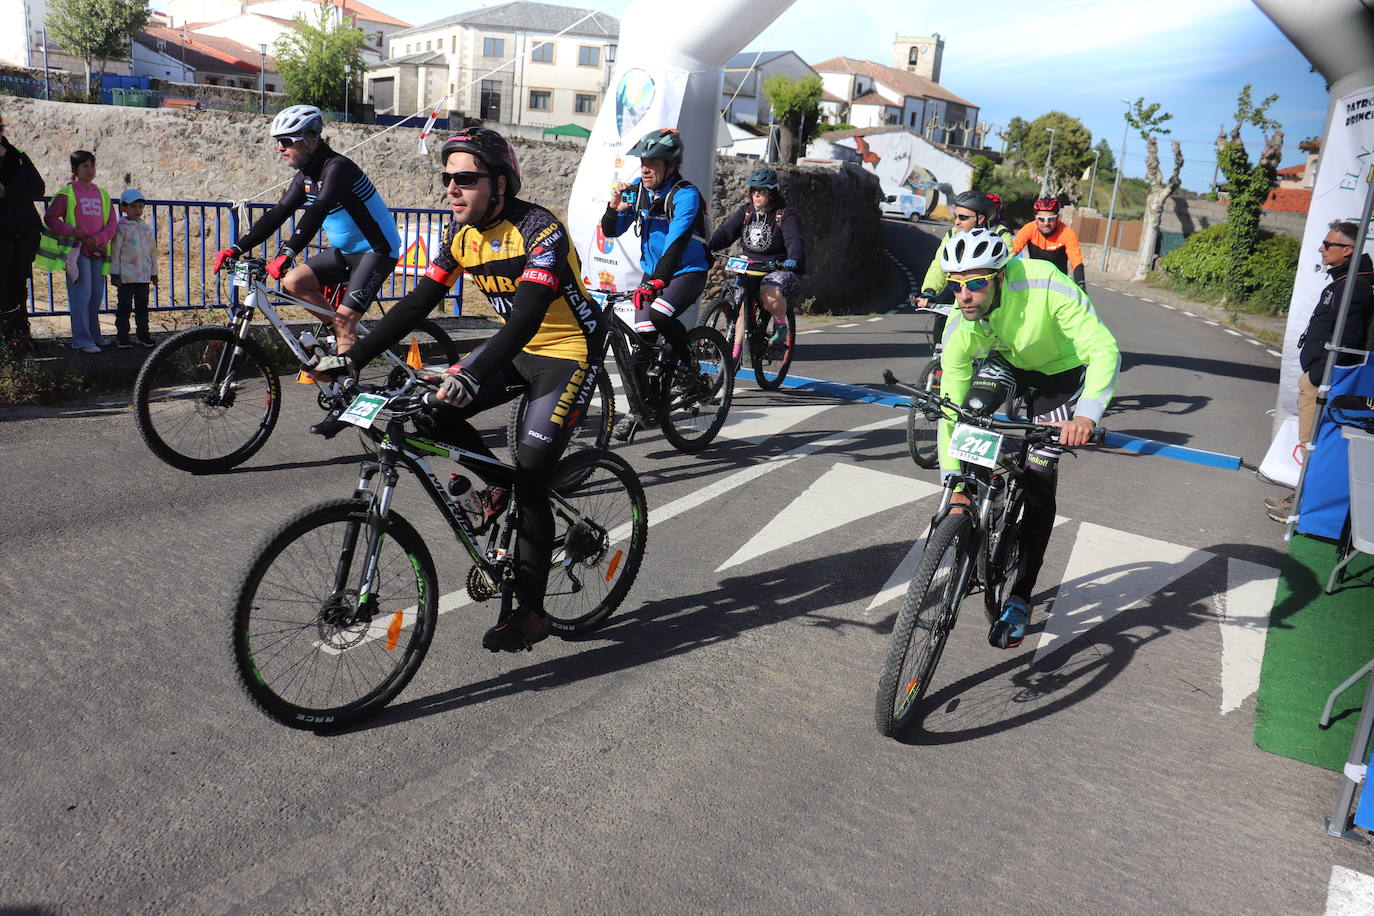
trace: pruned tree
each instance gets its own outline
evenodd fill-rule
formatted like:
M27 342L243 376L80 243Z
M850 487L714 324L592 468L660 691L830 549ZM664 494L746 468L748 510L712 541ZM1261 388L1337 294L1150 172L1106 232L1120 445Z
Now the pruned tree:
M119 59L127 53L132 37L145 27L150 16L147 0L52 0L44 23L62 49L82 59L85 67L85 90L88 97L93 96L92 75L92 62L99 61L101 73L110 59Z
M1146 178L1149 188L1144 211L1138 263L1132 281L1144 280L1150 269L1157 241L1163 209L1167 201L1177 190L1181 183L1180 175L1184 160L1179 141L1173 141L1174 167L1171 175L1166 182L1161 171L1158 150L1158 134L1168 134L1171 130L1162 126L1173 117L1171 113L1160 112L1160 103L1145 104L1144 97L1138 97L1125 116L1127 123L1138 131L1146 143Z
M781 74L774 74L763 81L763 91L779 126L778 155L781 162L794 164L807 143L818 134L822 82L817 74L807 74L794 81Z
M1234 300L1245 298L1253 284L1244 267L1259 241L1259 219L1262 206L1274 186L1284 138L1280 123L1268 117L1266 112L1279 96L1271 94L1256 106L1252 99L1252 85L1247 83L1239 93L1234 126L1229 136L1218 136L1218 164L1225 178L1229 199L1227 221L1232 269L1227 276L1227 297ZM1248 126L1260 130L1265 141L1258 161L1252 163L1241 138L1241 130Z
M353 25L353 19L336 18L335 8L326 0L319 5L313 22L303 15L295 16L295 28L279 37L272 48L290 104L311 104L327 110L345 109L345 95L349 73L360 74L365 71L361 51L367 42L366 33Z

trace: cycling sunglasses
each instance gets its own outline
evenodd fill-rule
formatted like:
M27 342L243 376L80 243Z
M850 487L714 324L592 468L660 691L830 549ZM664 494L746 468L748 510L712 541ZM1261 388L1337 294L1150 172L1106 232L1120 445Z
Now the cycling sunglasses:
M304 139L304 137L279 136L273 138L279 150L284 150L290 148L296 143Z
M1048 223L1057 221L1059 217L1056 215L1052 215L1050 216L1036 216L1035 219L1038 222L1044 222Z
M490 177L492 173L477 172L471 171L449 172L445 171L440 173L441 186L447 188L450 183L456 183L458 187L465 188L475 186L480 178Z
M995 272L983 275L969 278L963 281L950 278L947 281L950 292L957 294L965 288L972 292L977 292L986 288L996 276Z

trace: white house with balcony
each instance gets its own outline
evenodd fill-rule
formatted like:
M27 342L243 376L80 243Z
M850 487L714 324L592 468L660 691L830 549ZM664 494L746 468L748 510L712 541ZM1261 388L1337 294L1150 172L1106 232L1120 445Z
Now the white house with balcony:
M616 18L582 9L531 2L511 2L455 15L390 34L386 59L368 70L365 94L378 114L410 115L432 106L486 122L538 128L574 124L590 130L604 98L618 39L619 23Z

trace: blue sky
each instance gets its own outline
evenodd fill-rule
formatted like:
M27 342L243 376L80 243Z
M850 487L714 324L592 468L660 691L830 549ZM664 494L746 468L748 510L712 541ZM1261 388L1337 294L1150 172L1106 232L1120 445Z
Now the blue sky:
M1280 96L1269 115L1282 123L1285 134L1283 166L1303 161L1297 142L1322 132L1328 98L1322 78L1250 0L1056 0L1052 3L952 2L946 0L798 0L747 48L793 51L812 64L840 55L891 64L893 36L940 34L946 42L940 83L981 108L981 119L1003 127L1014 115L1029 120L1053 109L1078 117L1097 139L1105 137L1119 155L1126 107L1119 99L1142 96L1174 114L1168 138L1183 141L1185 188L1205 192L1213 175L1214 141L1220 125L1232 126L1237 92L1249 81L1257 100L1274 93ZM426 0L373 0L380 9L417 24L434 19L434 6ZM1144 174L1144 143L1134 134L1127 139L1126 175ZM444 16L485 5L458 0L444 7ZM1258 133L1243 134L1253 158L1259 151ZM621 15L629 0L612 0L605 11ZM562 5L599 9L602 3L585 0Z

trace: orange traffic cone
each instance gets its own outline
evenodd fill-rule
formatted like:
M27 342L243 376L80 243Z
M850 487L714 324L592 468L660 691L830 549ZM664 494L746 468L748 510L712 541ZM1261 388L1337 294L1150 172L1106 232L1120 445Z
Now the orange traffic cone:
M296 380L296 384L314 385L315 383L306 373L303 369L297 373L299 374Z
M423 368L424 364L422 359L417 337L412 337L405 362L407 366L414 370L418 370Z

